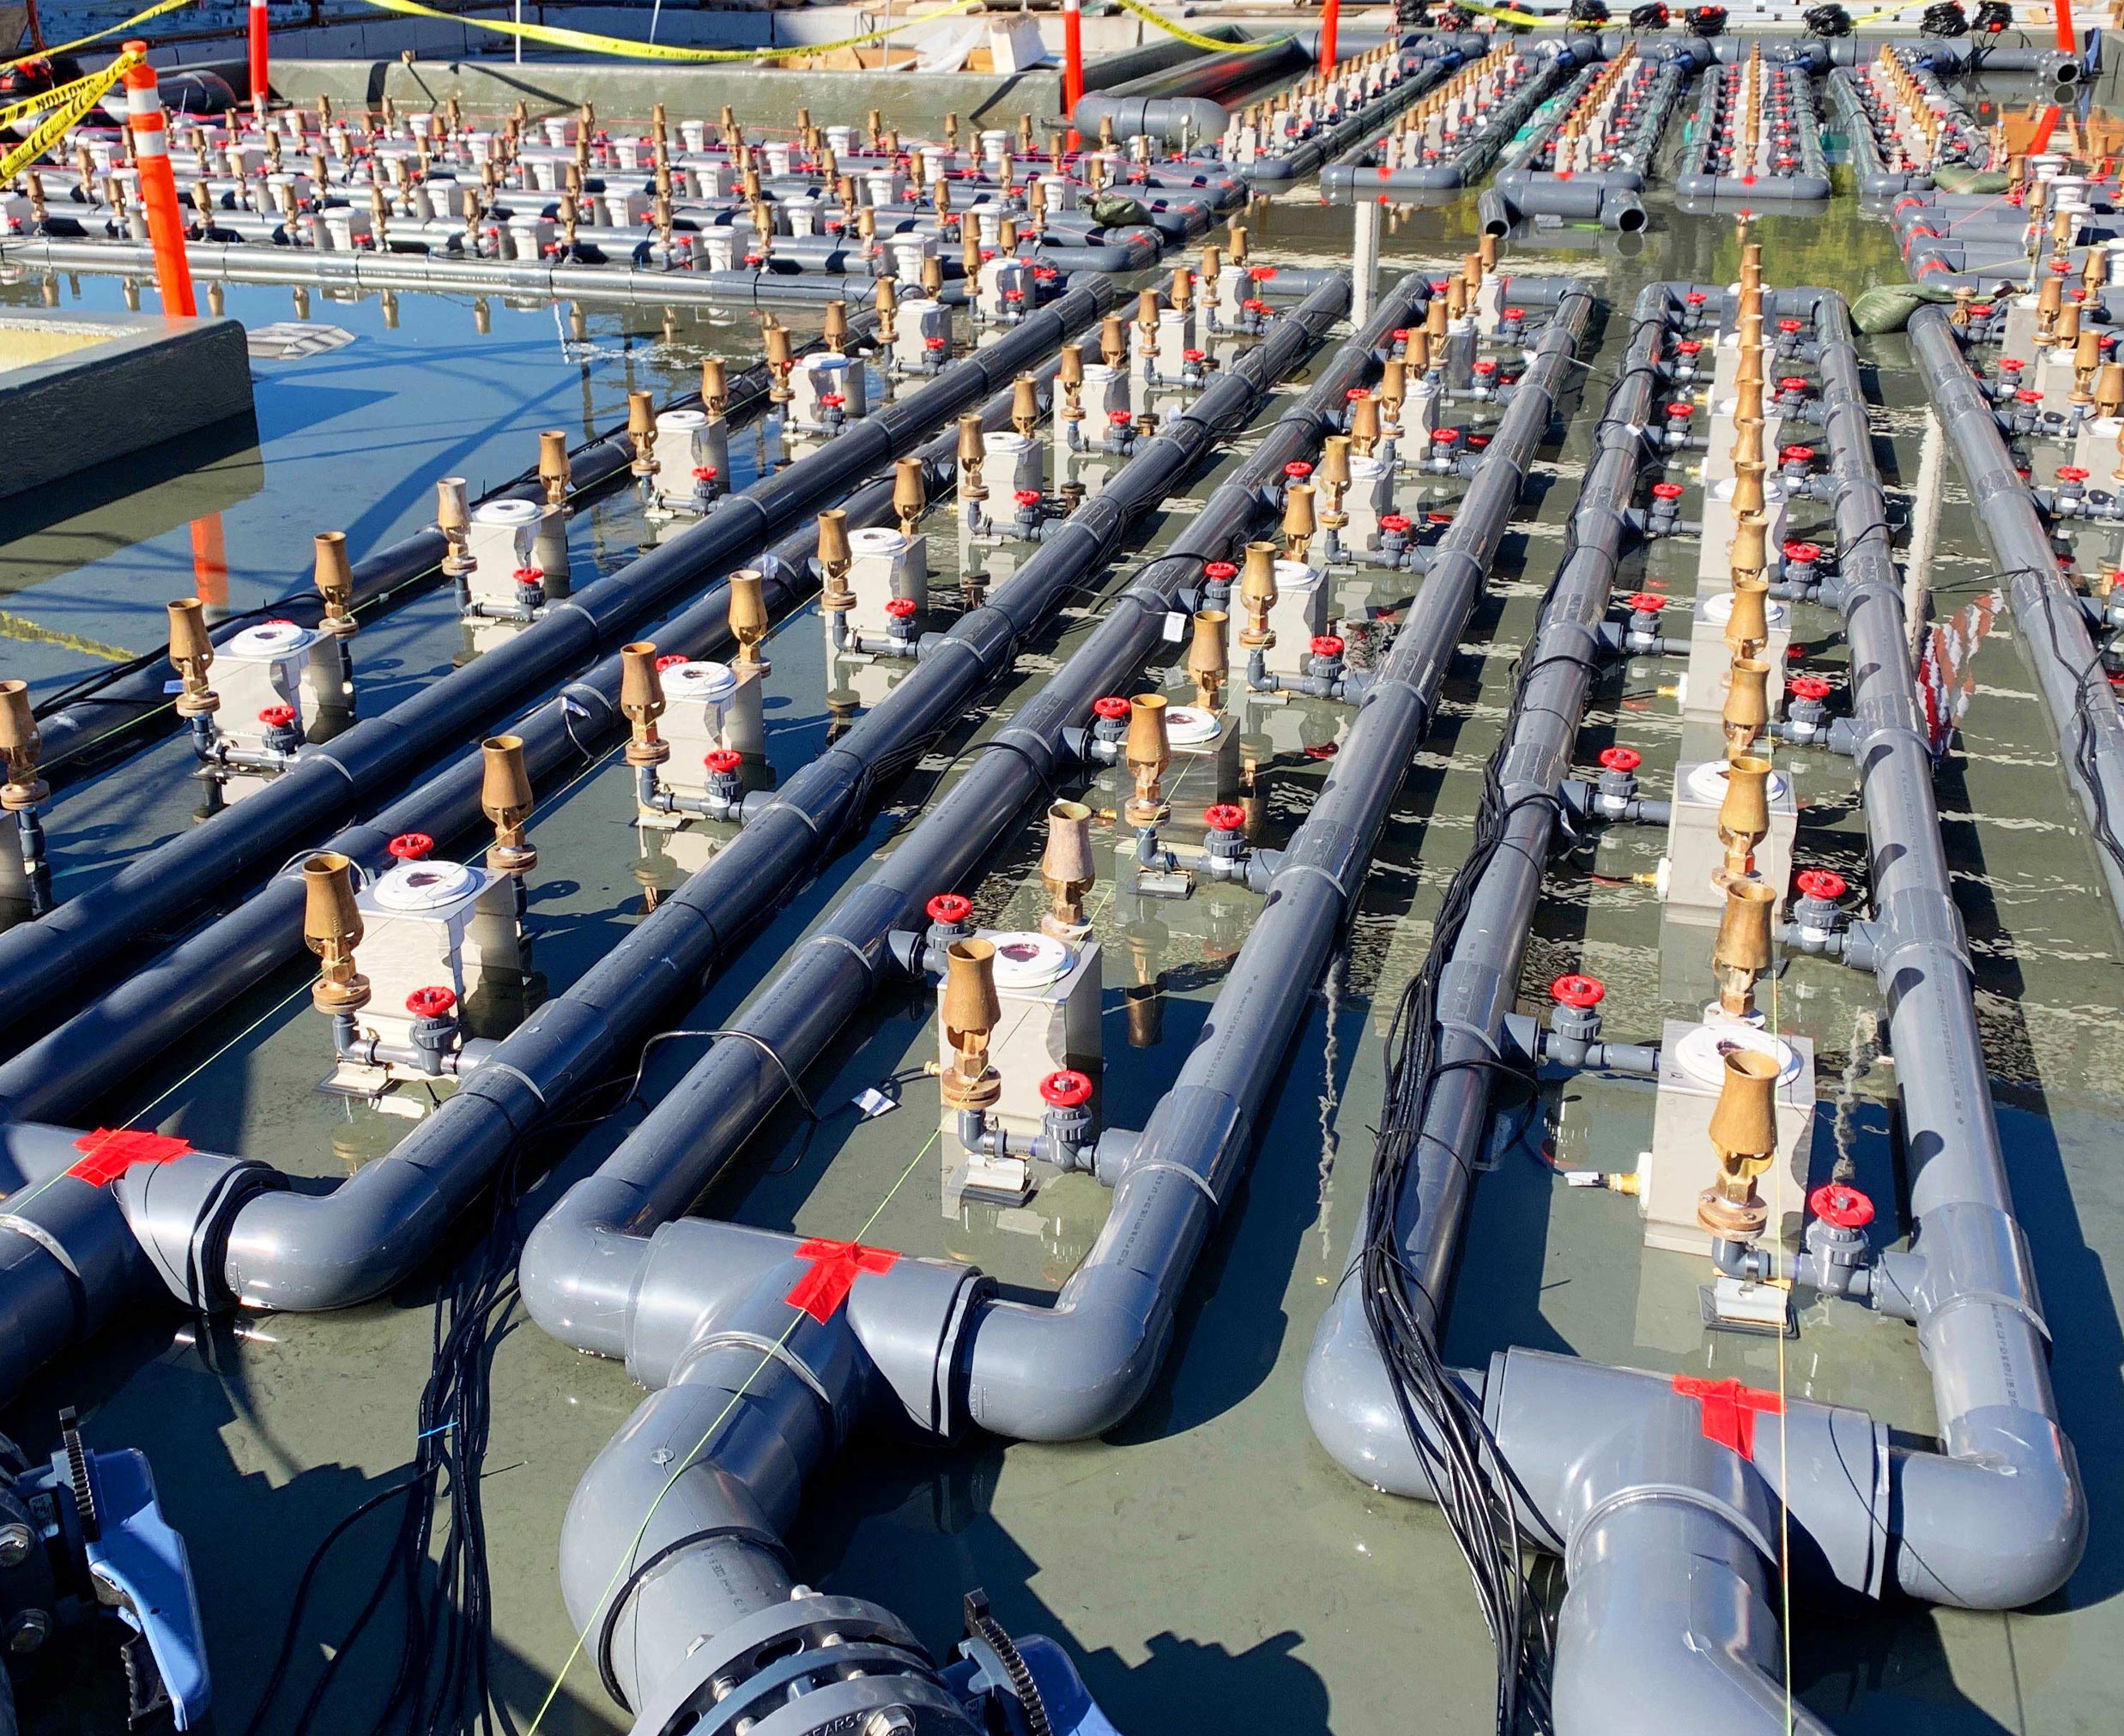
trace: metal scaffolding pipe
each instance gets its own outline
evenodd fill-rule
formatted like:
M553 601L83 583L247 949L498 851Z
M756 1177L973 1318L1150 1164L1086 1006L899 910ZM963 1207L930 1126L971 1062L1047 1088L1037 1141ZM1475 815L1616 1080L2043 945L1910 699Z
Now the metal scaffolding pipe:
M2119 843L2118 816L2124 816L2124 722L2073 590L2060 573L2046 529L2006 448L1990 404L1978 389L1945 312L1925 306L1912 315L1909 328L1911 348L1970 487L1973 507L1994 553L2019 632L2060 745L2060 761L2094 838L2094 854L2114 910L2124 921L2124 843Z
M0 934L0 1032L27 1024L148 930L178 919L230 880L281 864L293 848L363 799L402 780L507 706L652 616L708 572L735 566L764 541L828 502L1099 317L1115 299L1111 284L1094 279L947 368L926 388L856 422L819 451L724 499L697 528L561 602L519 636L328 743L309 745L271 785L133 862L87 898L63 904L46 916Z

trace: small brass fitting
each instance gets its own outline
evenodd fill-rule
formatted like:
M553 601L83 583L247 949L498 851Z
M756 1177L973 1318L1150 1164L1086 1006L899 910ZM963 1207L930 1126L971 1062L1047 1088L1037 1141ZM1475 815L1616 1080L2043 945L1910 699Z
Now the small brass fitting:
M1056 801L1047 809L1048 831L1041 862L1041 874L1050 897L1050 909L1040 923L1044 931L1058 939L1072 942L1083 939L1086 928L1083 898L1096 880L1091 840L1092 808L1074 801Z
M822 511L817 516L817 557L821 575L820 608L830 614L845 614L853 609L856 600L848 581L853 560L844 510L836 508Z
M1274 543L1257 541L1246 546L1239 594L1247 620L1239 635L1239 645L1249 651L1272 648L1277 640L1268 620L1279 596L1274 570L1277 553Z
M337 852L321 852L306 859L302 870L306 893L304 930L306 944L321 960L320 977L312 988L313 1006L329 1014L355 1012L368 1004L371 994L368 980L358 972L355 953L364 936L364 926L356 899L352 860Z
M1728 895L1716 939L1713 962L1721 1011L1731 1018L1746 1019L1753 1017L1755 984L1772 964L1771 919L1776 895L1773 888L1755 876L1722 874L1719 878Z
M902 535L912 539L929 505L923 465L920 458L910 456L899 458L895 466L893 506Z
M630 724L631 738L625 753L626 764L638 767L655 766L668 762L671 747L658 735L657 722L667 708L657 662L657 648L653 642L639 641L621 647L621 710Z
M178 671L184 687L175 704L179 715L187 717L210 716L220 710L220 698L209 686L208 678L214 659L214 646L203 617L203 606L196 596L172 600L168 605L170 662Z
M1166 723L1167 701L1162 694L1150 694L1134 697L1124 747L1124 759L1135 778L1135 794L1123 810L1129 825L1140 826L1156 826L1166 817L1168 811L1160 789L1162 776L1171 759Z
M495 829L495 841L487 853L487 866L495 872L521 877L537 866L537 852L525 839L524 828L532 810L533 799L520 736L502 734L482 742L483 763L482 810Z
M730 594L729 618L731 634L740 646L735 661L738 665L764 670L766 665L758 648L767 634L769 622L764 599L762 574L756 569L741 569L730 574L729 583Z
M324 615L319 626L322 632L342 638L354 634L359 626L351 612L354 584L343 533L337 531L318 533L314 539L314 584L324 603Z
M1207 609L1195 612L1186 669L1195 687L1195 705L1213 715L1221 711L1229 669L1226 640L1229 615L1225 610Z
M989 1109L1000 1098L1001 1081L989 1059L989 1038L1001 1011L994 978L995 945L985 939L971 937L953 941L947 951L947 972L941 1012L946 1038L953 1050L953 1060L941 1080L944 1104L958 1111Z
M1768 758L1746 754L1731 759L1727 763L1725 788L1717 820L1717 833L1726 850L1724 868L1730 875L1746 876L1750 871L1754 850L1770 832L1768 781L1772 767Z
M1776 1055L1758 1049L1737 1047L1726 1051L1719 1098L1710 1118L1709 1139L1719 1157L1718 1181L1698 1198L1698 1224L1713 1236L1725 1240L1750 1241L1761 1235L1768 1225L1769 1211L1757 1192L1757 1179L1770 1167L1776 1153L1776 1089L1780 1069Z
M5 763L6 780L0 787L0 812L20 813L32 810L50 795L48 783L37 775L42 741L26 682L20 680L0 680L0 763Z
M548 504L566 508L572 479L571 465L566 435L563 431L548 430L540 434L539 477L546 491Z
M446 548L440 569L446 577L456 578L469 574L477 566L469 547L469 511L468 480L461 477L446 477L437 481L437 525L445 537Z

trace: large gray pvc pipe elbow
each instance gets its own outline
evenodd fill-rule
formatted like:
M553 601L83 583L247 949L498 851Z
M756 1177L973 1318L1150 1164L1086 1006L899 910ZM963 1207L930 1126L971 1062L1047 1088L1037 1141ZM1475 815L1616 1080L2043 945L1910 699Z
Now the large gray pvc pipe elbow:
M1552 1700L1558 1736L1641 1736L1641 1733L1716 1731L1725 1736L1829 1736L1828 1727L1791 1697L1781 1680L1782 1643L1761 1552L1727 1517L1688 1493L1637 1490L1584 1525L1571 1545L1568 1589L1557 1618Z

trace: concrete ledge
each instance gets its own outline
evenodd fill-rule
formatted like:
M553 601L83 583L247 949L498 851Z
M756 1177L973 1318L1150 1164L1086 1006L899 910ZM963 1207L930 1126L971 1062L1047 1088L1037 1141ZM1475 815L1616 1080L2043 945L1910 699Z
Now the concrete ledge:
M245 330L233 319L67 314L0 310L0 498L13 496L254 410ZM21 350L45 352L44 358L7 367L8 338L22 333ZM87 340L54 354L50 350L70 338Z

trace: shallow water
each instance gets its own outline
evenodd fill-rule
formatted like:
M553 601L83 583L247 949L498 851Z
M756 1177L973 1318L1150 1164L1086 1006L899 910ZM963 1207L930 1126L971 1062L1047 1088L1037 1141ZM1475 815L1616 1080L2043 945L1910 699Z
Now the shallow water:
M1383 1029L1467 838L1481 775L1639 286L1656 277L1732 278L1731 228L1655 203L1657 227L1642 238L1544 231L1507 244L1509 268L1596 279L1609 314L1561 444L1547 451L1388 829L1342 960L1287 1061L1240 1201L1198 1272L1164 1376L1142 1410L1104 1441L1063 1448L862 1441L821 1478L790 1544L808 1582L881 1601L940 1648L956 1638L959 1593L984 1585L1006 1626L1062 1638L1123 1730L1481 1731L1490 1723L1489 1652L1462 1567L1436 1513L1354 1485L1311 1443L1297 1397L1312 1328L1344 1270L1380 1104ZM2004 612L1967 655L1968 710L1938 781L2016 1189L2054 1332L2057 1383L2094 1509L2094 1539L2074 1583L2042 1609L2006 1618L1835 1606L1794 1589L1794 1684L1840 1730L2058 1733L2109 1729L2124 1646L2121 1339L2109 1268L2124 1253L2114 922ZM494 303L482 336L469 301L415 296L312 307L356 342L303 363L258 363L258 438L210 468L61 505L0 547L8 617L130 652L159 638L164 596L192 589L191 520L220 512L234 608L300 582L311 532L336 523L364 549L426 522L435 475L498 481L531 459L540 426L581 436L620 420L628 384L684 390L705 348L746 356L741 325L641 329ZM220 1729L244 1728L302 1563L327 1529L407 1462L427 1357L433 1271L385 1303L335 1316L191 1322L150 1307L41 1382L6 1424L41 1446L57 1404L80 1403L96 1444L144 1446L192 1550L218 1674ZM1587 1077L1504 1115L1472 1219L1445 1349L1463 1363L1517 1343L1661 1370L1704 1370L1866 1407L1913 1435L1931 1430L1930 1390L1909 1330L1849 1308L1810 1307L1791 1343L1704 1334L1697 1316L1700 1262L1642 1250L1632 1202L1557 1184L1539 1148L1570 1166L1627 1170L1650 1138L1649 1086ZM1051 1291L1090 1247L1106 1197L1081 1177L1046 1186L1026 1211L943 1207L930 1083L903 1075L935 1051L924 1007L905 995L878 1007L806 1087L824 1118L774 1117L700 1210L841 1237L878 1212L869 1241L977 1261L1010 1287ZM626 1728L575 1648L553 1571L566 1495L639 1396L620 1367L578 1358L529 1328L501 1340L486 1485L501 1697L523 1728L560 1679L544 1731ZM296 968L263 986L97 1110L326 1178L381 1154L407 1123L314 1094L330 1044ZM1247 900L1220 888L1154 907L1111 888L1104 830L1093 916L1108 958L1106 1105L1134 1124L1184 1055L1247 925ZM1531 1002L1565 968L1602 977L1610 1035L1649 1036L1706 995L1647 887L1657 837L1618 834L1555 868L1522 987ZM614 757L541 800L533 916L543 988L557 992L638 915L649 882L624 769ZM1812 1038L1822 1066L1816 1176L1835 1146L1900 1232L1891 1063L1875 1054L1870 980L1802 957L1770 989L1780 1031ZM1954 468L1921 481L1927 414L1900 339L1871 342L1879 449L1896 514L1937 513L1937 551L1920 578L1942 623L1983 601L1992 566ZM893 797L888 809L673 1029L719 1025L935 789L953 755L1009 711L1092 618L1088 597ZM61 794L50 820L64 893L188 824L199 792L172 743ZM1884 227L1843 209L1758 223L1769 281L1857 288L1902 275ZM464 649L440 590L367 626L354 643L367 710L442 672ZM769 756L784 773L816 749L828 723L819 620L804 611L772 641ZM1580 751L1626 741L1655 774L1688 747L1664 670L1639 662L1602 688ZM1847 765L1781 749L1803 801L1799 858L1863 877L1864 841ZM1298 820L1339 718L1304 701L1258 724L1275 742L1267 844ZM702 1047L664 1044L632 1099L578 1139L544 1141L534 1212L607 1151ZM1259 256L1290 265L1346 261L1351 216L1298 193L1255 215ZM1044 904L1035 831L1003 852L977 896L980 920L1028 927ZM1473 245L1467 202L1407 218L1384 241L1389 269L1440 268ZM342 1630L378 1564L387 1521L345 1543L317 1591L312 1634ZM576 522L578 582L626 560L650 529L624 493ZM389 1630L309 1727L366 1729L396 1644ZM92 653L10 632L0 659L48 689L94 666ZM1691 588L1695 549L1682 541L1626 564L1622 581ZM230 287L227 312L251 324L293 317L287 291ZM1825 612L1802 608L1794 633L1824 673L1843 659ZM1157 988L1158 1040L1133 1047L1121 987ZM857 1090L899 1075L900 1109L865 1122L848 1108ZM115 282L82 278L63 305L118 306ZM27 1728L88 1728L78 1703ZM1178 499L1143 540L1166 537L1190 505Z

